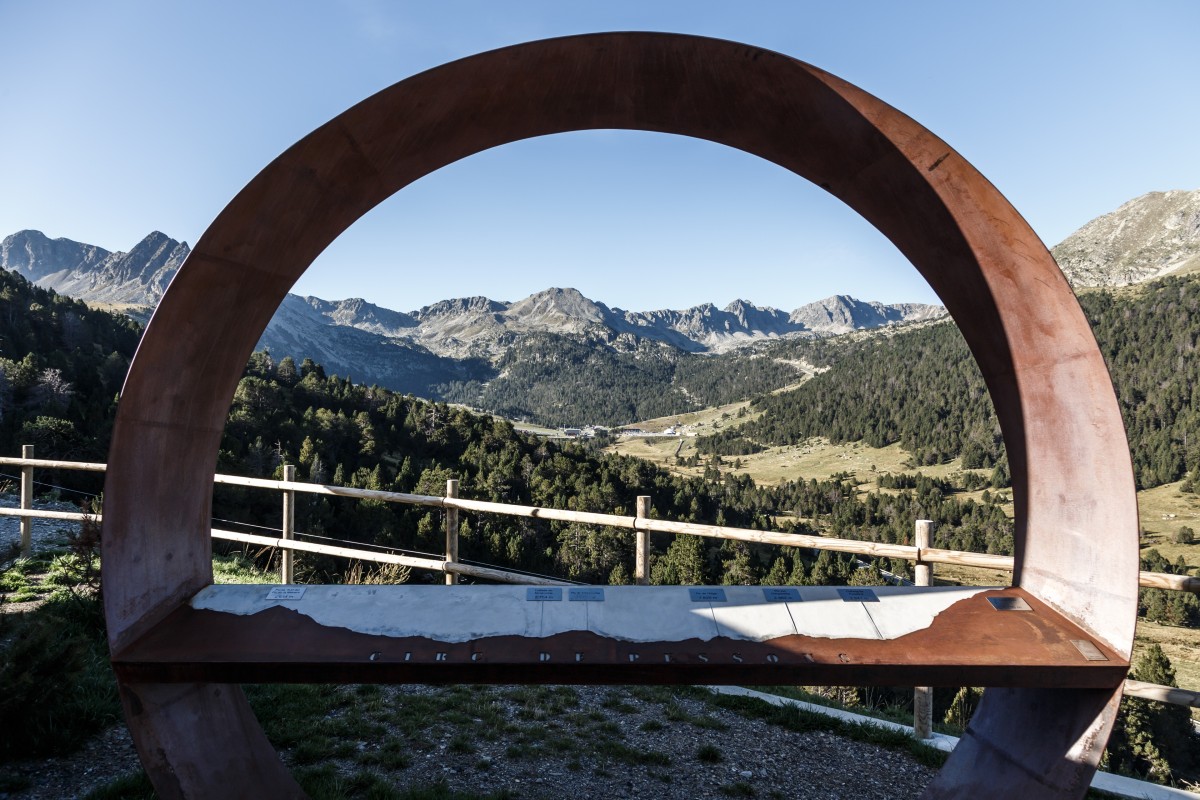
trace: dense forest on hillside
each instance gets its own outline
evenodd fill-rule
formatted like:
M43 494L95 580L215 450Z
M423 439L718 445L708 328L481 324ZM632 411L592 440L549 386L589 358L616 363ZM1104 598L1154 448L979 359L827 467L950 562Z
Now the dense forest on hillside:
M752 404L763 416L742 426L722 432L704 445L711 452L731 452L731 448L795 443L821 435L835 442L860 440L878 448L898 441L921 464L934 464L962 455L964 468L986 468L1003 462L1003 447L994 411L979 371L958 329L948 323L849 343L836 354L827 351L837 343L826 343L815 354L833 364L830 370L794 391L761 397ZM1112 374L1129 435L1135 471L1141 488L1178 480L1200 465L1200 444L1196 433L1200 419L1200 361L1195 352L1200 335L1200 279L1184 277L1163 279L1118 296L1106 291L1087 293L1080 299Z
M106 455L116 399L141 332L140 326L126 317L94 309L83 303L35 286L19 275L0 269L0 452L19 455L21 445L33 444L39 457L103 462Z
M926 516L942 523L937 537L944 546L1004 553L1011 550L1011 526L999 505L954 499L949 485L915 476L908 489L859 497L854 485L840 478L821 481L796 479L770 488L724 471L715 458L702 477L683 478L636 458L599 454L578 443L547 441L517 433L509 422L328 376L313 362L275 361L261 352L252 359L236 392L219 459L221 471L256 476L279 475L282 463L297 464L301 479L367 488L440 495L448 478L460 480L460 496L485 500L631 515L638 495L651 495L655 514L663 518L805 532L820 530L842 536L892 542L910 542L914 519ZM559 522L465 515L460 540L464 558L594 582L628 581L633 559L633 541L627 532ZM858 574L850 560L827 556L810 561L771 547L665 536L656 538L652 572L661 582L733 583L866 580L871 573ZM440 511L306 496L299 503L298 528L306 533L435 553L441 545ZM221 487L213 515L269 526L276 523L278 498L275 494Z
M448 383L437 388L439 399L487 409L512 419L527 420L551 426L571 426L593 424L613 426L735 402L794 383L802 376L796 368L774 358L747 356L745 352L709 356L685 352L657 342L624 334L616 337L600 334L584 337L545 333L530 335L512 347L498 366L498 377L485 383L476 381Z

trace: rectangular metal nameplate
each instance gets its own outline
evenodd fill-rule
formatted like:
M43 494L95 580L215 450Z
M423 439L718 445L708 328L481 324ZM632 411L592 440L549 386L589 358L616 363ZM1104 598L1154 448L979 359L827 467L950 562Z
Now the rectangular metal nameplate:
M839 588L837 591L842 600L846 602L879 602L878 598L872 588Z
M271 600L301 600L305 593L307 587L299 586L282 586L271 589L268 593L266 599Z
M762 589L764 598L767 602L798 602L802 600L798 589L789 587L771 587Z
M719 588L690 588L689 593L691 601L696 602L725 602L726 598L724 590Z
M526 597L527 601L562 601L562 589L559 587L528 587Z
M1070 640L1071 642L1088 661L1107 661L1108 659L1091 641L1085 640Z
M604 593L604 589L600 587L582 587L580 588L569 588L568 593L569 601L603 602L605 600Z
M1023 598L1015 597L1000 596L998 597L988 597L987 599L994 609L1000 611L1030 611L1032 610L1028 603Z

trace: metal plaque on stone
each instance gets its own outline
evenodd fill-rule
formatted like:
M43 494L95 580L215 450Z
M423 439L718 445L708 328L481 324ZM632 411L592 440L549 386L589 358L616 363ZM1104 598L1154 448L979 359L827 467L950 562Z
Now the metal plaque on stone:
M837 591L842 600L846 602L880 602L873 589L861 587L852 587L850 588L839 588Z
M526 601L562 601L562 589L559 587L528 587L526 595Z
M986 598L995 610L1004 611L1033 611L1025 599L1018 597L999 596Z

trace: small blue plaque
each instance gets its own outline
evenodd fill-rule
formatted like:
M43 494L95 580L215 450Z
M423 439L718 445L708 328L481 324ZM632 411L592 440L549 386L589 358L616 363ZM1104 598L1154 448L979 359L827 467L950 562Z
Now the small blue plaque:
M604 593L604 589L600 587L581 587L577 588L570 588L568 591L568 597L570 601L602 602L605 600Z
M837 591L842 600L846 602L880 602L873 589L855 587L857 588L839 588Z
M790 587L768 587L763 589L764 599L768 602L798 602L802 600L798 589Z
M702 587L700 588L690 588L689 591L691 601L696 602L725 602L726 598L724 590L720 588Z
M559 587L528 587L526 597L527 601L562 601L562 589Z

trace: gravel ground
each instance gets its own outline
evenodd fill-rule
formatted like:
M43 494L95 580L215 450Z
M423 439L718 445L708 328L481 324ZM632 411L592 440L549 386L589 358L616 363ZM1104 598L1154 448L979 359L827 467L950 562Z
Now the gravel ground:
M79 530L79 523L65 520L34 519L32 529L32 550L37 552L59 548L66 546L68 537ZM6 561L18 552L20 544L20 521L17 517L0 516L0 561ZM34 507L39 510L79 512L79 507L72 503L59 501L47 502L35 501ZM0 495L0 508L18 508L20 504L19 496L10 494Z
M476 710L491 722L450 710L447 723L430 718L416 740L390 724L384 736L338 738L339 757L313 760L301 744L282 751L283 758L297 773L323 774L355 796L365 774L395 788L443 783L451 790L486 795L505 790L510 798L721 798L725 797L802 798L917 797L935 772L904 753L818 731L796 732L717 707L702 699L623 687L576 687L554 690L568 707L556 715L521 699L534 687L493 687L473 691ZM26 777L30 788L0 795L5 800L44 800L83 797L88 791L139 769L127 732L118 725L69 758L9 764L8 772ZM384 687L375 702L391 709L404 709L410 698L437 699L454 689L408 686ZM332 712L330 722L352 711L344 707ZM502 720L504 734L494 736L496 720Z

